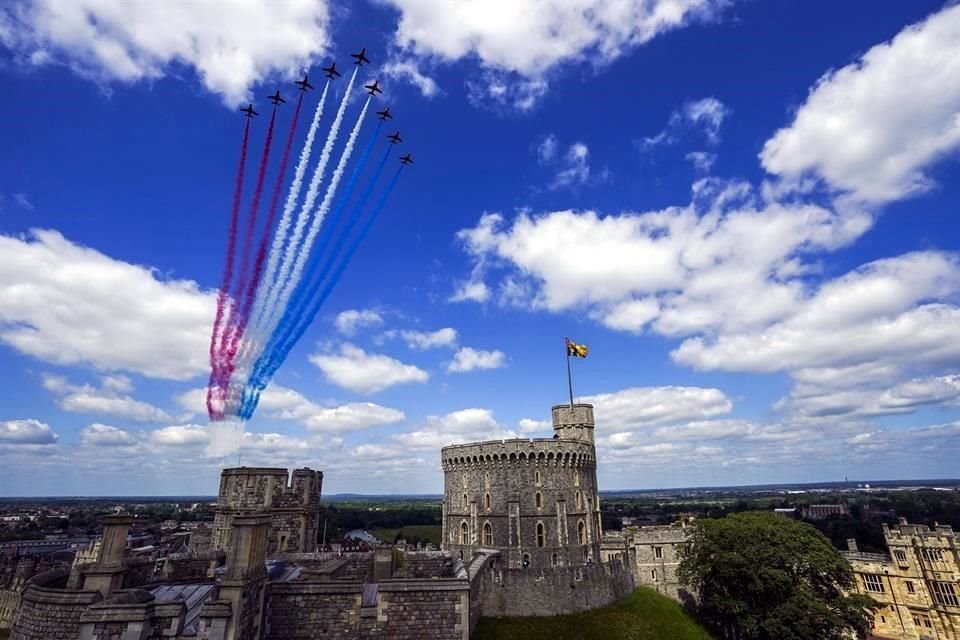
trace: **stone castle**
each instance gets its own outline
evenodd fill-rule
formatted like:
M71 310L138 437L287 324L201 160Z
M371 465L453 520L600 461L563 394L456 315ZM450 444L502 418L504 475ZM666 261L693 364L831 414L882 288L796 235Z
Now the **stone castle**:
M317 550L322 474L318 471L242 467L223 470L213 531L201 530L185 552L168 556L159 573L155 562L127 556L126 545L132 518L123 514L106 518L102 540L71 567L60 567L28 577L20 572L13 577L19 589L0 604L12 612L11 640L271 640L326 639L467 640L481 616L553 615L600 607L627 596L634 588L634 577L621 557L603 558L593 438L593 408L589 405L553 407L554 438L475 443L444 448L440 459L445 475L442 551L411 552L387 547L339 556Z

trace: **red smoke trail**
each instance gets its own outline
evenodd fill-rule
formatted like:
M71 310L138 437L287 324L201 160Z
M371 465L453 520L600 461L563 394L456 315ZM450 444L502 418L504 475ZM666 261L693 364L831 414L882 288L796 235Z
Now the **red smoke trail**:
M272 113L260 162L257 180L246 225L243 251L239 279L231 297L233 301L226 326L222 333L218 353L218 364L213 382L218 399L222 400L225 394L228 356L228 345L232 344L236 330L238 312L242 294L246 289L249 278L249 267L251 247L268 164L269 155L272 144L277 107L275 106ZM217 410L216 417L221 420L223 416L222 410Z
M267 247L276 216L286 170L295 136L304 95L302 92L296 106L272 194L266 221L258 248L252 276L247 283L243 296L238 319L229 349L226 354L226 371L224 376L225 382L229 381L234 369L234 360L248 321L256 289L259 283L267 253Z
M218 338L221 332L225 305L233 275L233 264L235 257L237 231L249 137L250 123L250 118L247 118L242 142L238 169L235 180L235 186L232 204L224 273L217 300L217 309L209 349L211 372L208 384L206 402L209 416L212 420L216 414L212 404L212 387L217 369L217 346Z

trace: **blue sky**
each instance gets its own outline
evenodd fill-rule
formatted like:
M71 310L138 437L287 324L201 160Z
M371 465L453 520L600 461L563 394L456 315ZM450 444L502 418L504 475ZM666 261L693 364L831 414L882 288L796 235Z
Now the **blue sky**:
M411 493L440 491L439 447L479 439L549 436L549 407L566 399L563 336L589 345L590 358L574 363L576 396L596 404L600 484L605 489L865 478L950 477L960 448L960 165L960 7L938 2L772 2L547 0L537 3L358 2L345 8L322 0L285 3L250 2L229 12L206 4L36 1L16 1L0 12L0 141L0 495L212 493L220 467L237 461L217 454L202 403L215 294L221 278L231 194L242 126L236 107L251 101L267 115L266 93L294 94L291 79L335 60L347 70L349 53L364 45L373 62L357 79L379 77L407 151L416 158L320 315L277 374L243 440L243 463L323 468L326 492ZM267 118L254 121L250 157L258 160ZM351 98L345 122L352 126L362 101ZM292 110L287 104L277 118L284 135ZM295 154L309 123L301 116ZM368 118L359 141L374 132ZM338 101L346 81L331 86Z

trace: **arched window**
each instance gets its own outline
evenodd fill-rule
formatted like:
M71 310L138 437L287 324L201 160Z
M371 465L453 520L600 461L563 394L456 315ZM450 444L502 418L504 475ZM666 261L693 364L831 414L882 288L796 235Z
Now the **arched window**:
M490 487L490 475L487 471L484 476L484 487L487 489L491 488Z
M545 546L545 532L543 523L538 523L536 531L537 539L537 546L541 548Z
M558 559L558 555L557 553L553 553L551 557L551 562L552 566L556 566L559 564Z
M580 472L576 469L574 472L574 485L576 486L580 486Z
M460 529L460 544L465 545L469 544L469 530L467 522L462 522Z
M575 506L577 510L581 510L583 505L582 492L578 490L575 495Z
M468 486L468 483L467 474L463 474L462 479L462 485L465 490Z
M651 578L655 583L657 580L657 571L655 568L651 570Z
M490 510L491 508L491 497L489 493L486 493L484 497L484 505L486 510Z
M462 497L462 508L465 512L468 508L468 496L465 492Z
M525 568L529 566L530 564L530 558L529 554L524 553L522 557L522 566Z
M535 505L537 509L541 509L543 505L542 495L540 492L536 492L535 497Z
M535 484L539 486L541 483L541 478L540 471L538 470L536 471L535 472Z
M577 525L578 541L580 545L586 544L586 529L584 521L580 520Z
M484 545L489 546L493 546L493 537L492 528L491 524L488 522L483 525L483 541Z

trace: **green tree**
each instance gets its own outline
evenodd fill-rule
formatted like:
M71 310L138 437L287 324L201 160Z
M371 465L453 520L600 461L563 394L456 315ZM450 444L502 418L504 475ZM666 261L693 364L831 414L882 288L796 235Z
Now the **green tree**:
M747 512L729 515L721 519L703 519L696 522L689 542L680 552L679 579L698 596L698 612L704 622L720 637L730 640L845 640L852 630L859 637L866 637L876 602L863 595L845 595L854 586L852 568L825 536L808 524L765 512Z

